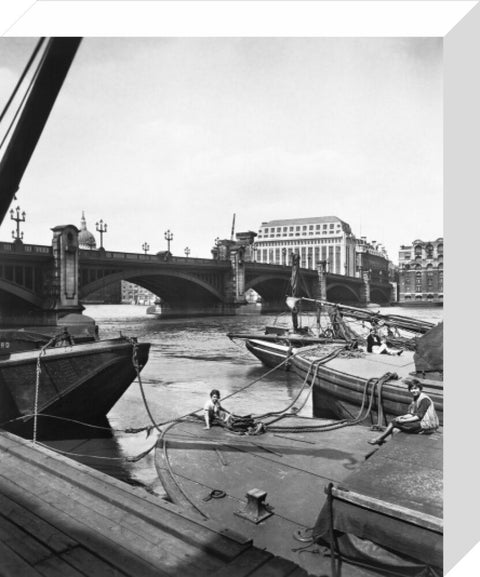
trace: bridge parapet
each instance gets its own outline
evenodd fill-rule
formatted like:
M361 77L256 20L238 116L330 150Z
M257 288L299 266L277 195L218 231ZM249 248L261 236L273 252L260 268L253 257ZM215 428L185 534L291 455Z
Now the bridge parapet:
M12 243L2 242L0 245L0 252L4 253L9 254L20 252L31 254L40 255L48 255L53 257L53 251L51 246L39 245L35 245L20 243Z
M171 255L155 255L140 253L135 253L99 250L88 250L80 249L79 253L80 259L100 261L124 261L144 263L152 263L156 265L160 263L177 264L194 266L202 264L221 269L228 268L229 264L228 262L211 259L188 257L182 257Z

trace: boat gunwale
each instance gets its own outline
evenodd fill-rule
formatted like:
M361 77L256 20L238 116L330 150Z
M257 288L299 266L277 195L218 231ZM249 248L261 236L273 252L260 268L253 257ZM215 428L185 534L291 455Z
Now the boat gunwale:
M110 350L115 351L121 348L132 347L132 343L121 338L114 339L103 340L58 347L54 347L43 349L33 349L25 351L13 352L8 356L0 357L0 368L4 365L18 364L27 361L36 362L40 355L42 361L46 359L53 360L57 357L66 355L71 356L82 356L87 354L108 352ZM138 342L134 344L141 348L150 347L150 342L142 343Z

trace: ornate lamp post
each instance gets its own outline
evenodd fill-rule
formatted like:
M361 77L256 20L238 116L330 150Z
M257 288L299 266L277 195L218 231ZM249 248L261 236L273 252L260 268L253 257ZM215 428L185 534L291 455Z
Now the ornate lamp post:
M187 260L191 251L189 247L187 246L184 250L184 252L186 256Z
M150 249L149 243L145 242L142 244L142 248L145 254L147 254L147 253Z
M170 230L168 230L164 233L164 237L166 241L167 239L167 250L170 254L170 243L173 238L173 232L172 234Z
M103 234L107 232L107 223L106 223L101 219L100 221L96 223L96 229L100 234L100 248L103 249Z
M11 209L10 212L11 219L16 222L16 232L12 230L12 237L17 241L21 241L23 238L23 232L20 232L20 223L25 221L26 214L24 210L20 217L20 208L18 205L15 210ZM16 217L14 215L16 211Z

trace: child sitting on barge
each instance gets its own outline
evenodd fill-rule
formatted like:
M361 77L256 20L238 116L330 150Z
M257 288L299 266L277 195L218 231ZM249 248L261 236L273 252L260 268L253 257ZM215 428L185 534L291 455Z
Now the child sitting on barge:
M439 420L435 410L433 402L427 395L422 392L423 387L420 381L413 379L408 382L408 389L412 396L413 400L408 409L408 413L397 417L392 420L382 434L368 442L373 445L381 445L388 436L397 430L407 433L411 433L415 434L420 433L432 433L439 427Z
M210 396L204 407L204 417L206 425L204 429L210 429L210 425L217 424L224 426L228 423L231 416L231 413L223 408L220 403L220 392L216 388L210 391Z

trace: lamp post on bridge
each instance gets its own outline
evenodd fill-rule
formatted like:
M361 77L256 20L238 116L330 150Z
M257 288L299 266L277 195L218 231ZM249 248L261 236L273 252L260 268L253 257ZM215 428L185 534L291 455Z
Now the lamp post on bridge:
M147 253L150 249L149 243L145 242L142 244L142 248L145 254L147 254Z
M12 230L12 237L14 238L15 242L19 242L23 239L24 233L20 231L20 223L25 221L26 214L24 210L20 217L20 208L18 205L15 210L11 208L10 213L11 219L16 222L16 232ZM14 215L16 211L16 217Z
M103 234L107 232L107 223L106 223L101 219L100 221L96 223L96 229L100 234L100 249L103 249Z
M191 251L189 247L187 246L184 250L184 252L186 256L187 260L189 257L189 255Z
M167 250L169 254L170 252L170 242L172 241L173 237L173 233L169 230L168 230L164 233L164 237L166 241L167 239Z

